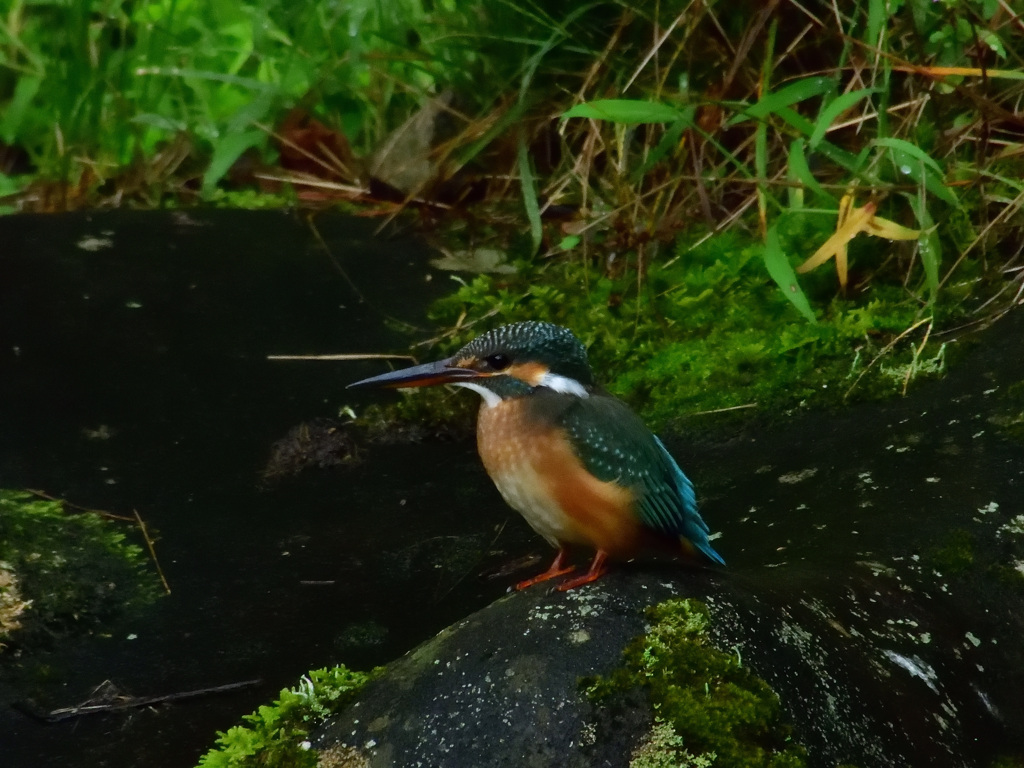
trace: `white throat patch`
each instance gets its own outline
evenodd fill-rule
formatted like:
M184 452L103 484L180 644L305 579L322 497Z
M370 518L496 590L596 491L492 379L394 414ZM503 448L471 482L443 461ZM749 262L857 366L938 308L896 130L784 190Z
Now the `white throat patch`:
M589 394L584 386L578 381L573 378L551 373L549 370L541 376L538 385L549 388L555 392L574 395L581 398L587 398Z
M544 387L563 394L570 394L582 398L586 398L590 395L582 384L573 378L546 372L531 386ZM467 381L451 382L456 386L469 389L478 393L483 399L486 407L493 407L502 402L501 396L483 385Z
M463 387L477 392L484 400L486 407L493 407L501 403L502 399L499 395L482 385L471 382L453 382L455 386Z

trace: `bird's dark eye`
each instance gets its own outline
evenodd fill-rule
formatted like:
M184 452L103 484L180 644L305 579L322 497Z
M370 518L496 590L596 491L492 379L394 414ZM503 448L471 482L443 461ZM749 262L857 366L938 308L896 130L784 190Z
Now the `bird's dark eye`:
M485 361L490 368L496 371L501 371L507 369L511 364L511 359L506 355L499 353L488 356Z

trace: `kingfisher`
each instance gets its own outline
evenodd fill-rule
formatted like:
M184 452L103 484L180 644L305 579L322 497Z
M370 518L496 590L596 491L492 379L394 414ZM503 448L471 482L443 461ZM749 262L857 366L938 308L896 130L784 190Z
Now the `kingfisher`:
M473 390L482 397L477 424L478 451L486 470L507 504L520 513L534 530L558 550L549 569L516 585L518 590L571 573L570 547L583 547L596 551L586 573L562 581L556 588L562 592L594 581L606 572L608 560L627 560L647 551L677 554L696 564L726 564L709 542L709 528L698 512L693 485L660 441L628 406L596 385L584 345L570 330L552 323L528 321L505 325L478 336L451 357L358 381L348 386L402 388L449 384Z

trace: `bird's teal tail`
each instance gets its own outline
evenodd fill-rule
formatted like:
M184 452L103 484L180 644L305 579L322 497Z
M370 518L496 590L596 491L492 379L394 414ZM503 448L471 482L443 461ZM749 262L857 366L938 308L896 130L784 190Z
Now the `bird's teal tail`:
M688 541L709 560L720 565L725 565L725 561L713 547L709 538L709 528L698 511L694 486L669 453L659 438L655 436L658 445L666 461L671 469L676 489L683 503L683 510L684 514L679 527L678 533Z

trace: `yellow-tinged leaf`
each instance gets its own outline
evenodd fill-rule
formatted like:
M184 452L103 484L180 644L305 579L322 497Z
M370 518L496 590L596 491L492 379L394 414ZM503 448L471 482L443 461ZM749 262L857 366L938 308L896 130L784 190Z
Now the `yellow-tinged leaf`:
M835 250L835 259L837 275L840 285L841 291L845 293L848 277L848 248L846 244L842 244ZM837 221L837 230L841 229L855 209L853 208L854 200L852 193L847 193L841 198L839 206Z
M872 201L859 208L854 208L854 199L851 192L841 198L838 211L836 230L816 252L802 264L796 268L796 272L803 274L819 266L834 257L837 274L841 290L845 292L848 279L848 243L861 232L891 240L916 240L922 235L920 231L901 226L890 220L874 216L878 206Z
M836 252L835 257L836 265L836 269L841 291L845 294L848 276L848 249L845 243Z
M843 259L845 267L845 249L847 244L858 234L866 228L876 209L876 205L870 201L862 207L851 211L846 219L816 252L806 261L796 268L797 273L805 273L819 266L838 254L841 248L843 252Z
M1013 79L1019 80L1024 79L1024 72L1017 70L1008 70L955 67L899 65L893 67L894 71L912 72L934 77L956 76Z
M918 240L921 234L920 230L911 229L897 224L890 220L879 217L872 217L867 224L866 230L869 234L891 240Z
M845 223L853 207L853 196L850 194L845 194L841 199L839 205L837 222L836 227L838 229Z

